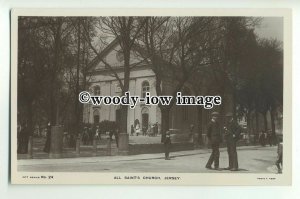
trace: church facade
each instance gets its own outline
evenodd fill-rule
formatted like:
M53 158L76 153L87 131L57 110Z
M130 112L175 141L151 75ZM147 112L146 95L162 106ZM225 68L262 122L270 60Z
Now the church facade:
M108 96L121 96L121 90L117 79L101 60L104 60L112 66L120 79L123 80L123 59L120 46L115 39L101 54L102 58L96 57L90 64L88 73L90 77L89 92L95 95ZM156 95L155 80L155 75L147 61L139 56L137 52L132 52L130 61L131 67L129 89L130 95L136 95L144 98L146 92L150 92L151 97ZM160 108L155 105L151 105L151 106L140 103L138 103L136 107L133 109L128 108L127 131L129 134L131 130L131 125L134 125L138 121L141 129L146 128L146 129L156 123L158 124L159 133L160 133L161 121L161 115ZM95 106L91 104L84 104L83 121L86 123L96 124L104 120L118 121L120 116L119 111L120 107L115 105L105 105ZM197 109L193 106L178 106L174 105L170 113L170 129L178 129L185 132L189 131L189 128L192 124L197 127ZM162 83L163 88L168 94L168 90L172 90L173 83L167 80ZM188 86L184 87L188 94L193 94L193 91Z

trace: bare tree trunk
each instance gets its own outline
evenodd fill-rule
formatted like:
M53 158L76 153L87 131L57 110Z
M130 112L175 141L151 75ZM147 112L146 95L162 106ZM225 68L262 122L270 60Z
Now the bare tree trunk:
M267 117L267 113L266 111L263 115L264 123L264 131L267 132L268 128Z
M79 94L79 81L80 75L79 77L80 69L80 54L81 42L81 38L80 33L81 35L80 24L80 20L78 17L77 22L78 30L77 37L78 35L77 42L77 60L76 77L76 82L75 99L76 99ZM78 100L75 100L75 125L74 123L75 129L75 133L77 136L80 132L80 114L81 114L79 110L80 102Z
M199 106L197 106L197 110L198 118L197 122L198 130L198 141L201 146L203 144L202 135L202 126L203 128L202 123L202 112L203 108Z
M238 60L234 59L234 74L233 89L233 99L232 97L233 101L233 119L235 122L236 124L237 122L236 108L237 106L237 74L238 76L237 71L237 61Z
M127 45L125 45L123 46L124 54L124 86L122 92L124 96L125 92L129 91L130 72L130 50ZM122 106L121 109L122 110L121 113L121 132L127 134L127 128L128 110L128 106Z
M56 123L56 117L57 117L56 113L57 107L55 98L54 89L55 89L51 83L51 85L49 90L50 100L50 123L51 125L55 125Z
M247 118L247 132L249 136L251 133L252 128L251 121L251 111L248 111L246 116Z
M127 133L127 120L128 106L124 105L122 107L121 105L120 113L121 115L120 120L121 120L119 124L120 124L120 132L123 133Z
M57 89L56 87L57 81L57 77L56 77L59 70L58 70L60 66L61 42L61 34L62 24L62 20L61 18L57 18L57 26L54 32L54 60L53 67L51 73L51 84L49 93L50 95L50 117L51 125L55 125L58 124L57 111L58 110L57 106L58 106L56 93Z
M32 101L31 100L27 102L27 115L26 113L27 119L27 130L24 132L22 132L27 134L23 135L23 142L24 152L27 153L28 151L28 146L29 136L32 136L33 134L33 118L32 107L33 109L32 105Z
M275 132L276 134L275 129L275 112L273 107L271 107L270 115L271 117L271 124L272 134L274 138L275 136Z
M255 137L258 138L259 132L259 115L257 110L255 110L255 122L256 128L255 126L256 132L255 133ZM256 143L258 140L255 140Z
M170 107L163 107L165 108L161 108L161 134L162 134L161 138L161 142L164 142L166 135L166 131L169 130L169 119L170 111Z
M225 98L224 95L224 88L221 88L220 90L221 94L220 95L222 100L222 104L224 105L221 105L220 110L220 117L221 115L220 119L220 123L223 127L225 123L225 117L226 113L225 112L225 108L224 104L226 104Z

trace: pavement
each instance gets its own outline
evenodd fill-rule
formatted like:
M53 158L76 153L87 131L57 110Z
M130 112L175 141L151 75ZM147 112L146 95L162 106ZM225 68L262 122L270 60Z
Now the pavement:
M153 172L158 173L162 172L175 173L203 173L214 172L218 173L233 172L224 169L220 171L206 169L205 165L211 153L211 149L199 149L195 150L175 152L171 153L171 160L165 160L163 153L155 154L145 154L126 156L109 156L87 157L68 158L56 159L18 159L18 171L39 172ZM277 173L276 166L274 165L277 155L277 146L270 147L252 146L243 146L238 147L239 169L236 173ZM220 167L225 169L228 165L228 157L226 148L220 148Z

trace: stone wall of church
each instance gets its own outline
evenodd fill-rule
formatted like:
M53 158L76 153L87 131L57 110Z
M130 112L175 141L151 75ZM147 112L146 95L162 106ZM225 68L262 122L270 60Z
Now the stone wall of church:
M84 122L89 123L95 123L98 115L99 117L99 122L105 120L116 121L117 116L116 113L120 106L113 106L115 105L107 106L106 105L94 106L89 104L85 104L84 109ZM149 83L149 90L152 95L156 95L155 84L155 78L152 71L149 69L142 69L144 70L132 71L131 76L129 87L130 95L135 95L142 96L142 85L145 81ZM142 128L142 114L148 114L148 124L153 124L160 121L158 115L158 106L146 106L142 104L138 103L135 109L128 109L128 120L127 131L130 132L132 123L133 125L136 118L140 123ZM93 76L93 77L89 91L91 92L95 86L100 86L100 96L112 96L121 95L121 91L115 78L109 75L100 74Z

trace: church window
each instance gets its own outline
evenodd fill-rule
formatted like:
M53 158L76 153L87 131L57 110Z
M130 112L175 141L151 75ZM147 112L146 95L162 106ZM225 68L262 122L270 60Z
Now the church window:
M146 94L146 92L150 92L150 86L148 81L144 81L142 84L142 98L145 98Z

